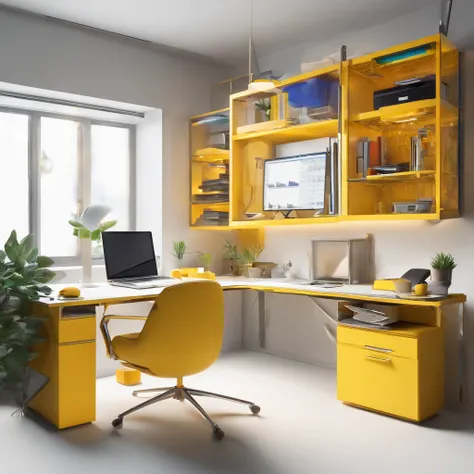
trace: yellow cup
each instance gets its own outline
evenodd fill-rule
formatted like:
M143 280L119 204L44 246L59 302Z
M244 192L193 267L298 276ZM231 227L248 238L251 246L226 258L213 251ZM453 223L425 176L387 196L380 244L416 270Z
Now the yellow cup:
M418 296L426 296L428 291L428 285L425 283L421 283L416 285L415 284L414 291L415 295Z

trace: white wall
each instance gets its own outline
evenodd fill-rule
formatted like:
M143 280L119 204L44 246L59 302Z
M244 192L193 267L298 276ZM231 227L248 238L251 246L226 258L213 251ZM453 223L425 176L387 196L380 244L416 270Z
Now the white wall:
M140 200L148 202L149 214L155 215L146 225L158 235L162 235L161 252L164 260L163 267L167 272L172 266L171 240L184 240L188 242L191 251L209 251L216 254L227 235L216 233L190 231L188 223L189 117L209 110L211 85L228 76L227 71L214 65L150 49L146 45L85 29L0 8L0 81L55 91L65 92L147 106L162 109L163 140L161 148L159 136L156 142L156 155L149 154L140 158L142 162L160 160L161 149L163 157L162 170L163 186L160 186L158 173L148 177L146 184L140 191ZM145 225L139 214L139 226Z
M474 82L474 26L472 22L474 7L472 0L459 0L454 3L450 37L465 52L464 63L464 151L463 195L464 213L463 218L433 224L422 222L358 222L282 228L267 228L265 234L265 248L261 260L281 263L292 260L296 276L308 277L308 252L310 238L358 237L369 233L374 236L375 268L377 277L399 276L411 267L429 267L430 259L436 251L452 252L458 262L451 291L467 293L465 338L466 344L467 395L469 407L474 410L474 289L472 285L474 262L474 189L471 183L474 177L474 91L471 86ZM321 365L335 365L335 350L328 342L322 343L324 319L317 308L304 298L293 297L287 302L277 295L267 296L267 352ZM299 63L319 59L338 50L341 44L345 43L354 51L363 51L377 50L437 32L438 6L438 1L432 8L359 32L350 32L338 41L305 43L260 59L263 70L269 69L298 73ZM244 343L246 347L258 349L258 342L255 335L257 316L255 295L249 294L244 298ZM457 351L454 317L450 316L447 350L448 372L455 370ZM452 386L454 382L450 372L448 377Z

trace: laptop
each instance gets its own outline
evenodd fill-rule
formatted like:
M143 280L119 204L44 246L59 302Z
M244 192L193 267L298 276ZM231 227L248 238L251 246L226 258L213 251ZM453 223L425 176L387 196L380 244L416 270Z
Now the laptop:
M112 285L136 289L145 289L162 287L167 286L171 278L158 276L158 273L152 235L152 233L147 231L107 231L102 234L105 264L108 283Z

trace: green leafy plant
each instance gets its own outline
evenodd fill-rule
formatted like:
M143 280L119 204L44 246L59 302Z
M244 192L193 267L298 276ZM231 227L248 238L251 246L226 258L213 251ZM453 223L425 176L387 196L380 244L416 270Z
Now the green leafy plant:
M244 249L242 253L243 260L248 264L253 264L258 258L264 249L257 245L253 245L250 249Z
M452 269L456 268L457 264L455 262L454 258L451 254L447 254L440 252L439 252L432 258L431 263L431 267L434 269Z
M183 241L173 241L172 243L174 252L173 254L177 259L181 261L183 258L185 254L187 247L186 243Z
M238 251L237 246L226 240L223 249L224 249L223 258L227 260L239 260L241 256L240 255Z
M209 269L212 261L212 255L209 253L204 253L200 252L200 260L206 269Z
M73 235L82 239L90 239L91 241L100 242L101 240L101 234L106 231L113 227L117 224L117 220L112 220L101 223L99 227L95 230L91 231L88 229L81 223L73 219L68 222L73 228Z
M0 391L8 384L21 384L24 369L27 365L36 355L32 350L33 345L40 343L42 339L38 336L42 320L32 316L31 305L33 300L51 293L51 289L45 285L55 277L55 273L47 268L53 264L53 260L47 257L38 255L38 250L34 245L34 235L28 235L19 242L17 236L16 231L12 231L5 245L4 250L0 250Z
M257 109L263 112L264 112L266 120L270 120L271 116L271 104L270 99L262 99L255 103L256 110Z

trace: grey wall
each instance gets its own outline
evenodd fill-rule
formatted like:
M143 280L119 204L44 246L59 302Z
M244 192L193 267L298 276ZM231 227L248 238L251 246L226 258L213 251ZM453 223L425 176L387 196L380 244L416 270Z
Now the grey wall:
M463 196L464 214L462 218L434 224L419 222L358 222L283 228L271 227L265 231L265 249L261 260L282 263L289 260L293 262L296 276L308 277L308 261L309 239L314 238L360 237L368 233L374 235L375 269L377 277L399 276L411 267L427 267L433 254L438 251L452 252L459 264L454 275L452 291L466 293L468 298L465 315L466 366L468 407L474 411L474 289L472 285L474 262L474 188L472 184L474 173L474 91L471 86L474 82L474 2L470 0L457 0L454 7L450 32L450 37L464 53L464 149ZM263 69L271 69L297 73L301 62L318 60L338 50L341 44L346 43L351 51L368 52L437 33L438 25L438 1L431 7L411 16L405 17L358 32L348 32L344 38L326 44L322 38L316 38L314 42L301 44L259 59ZM292 298L291 310L276 297L268 297L267 344L269 352L321 365L335 365L335 352L330 345L321 343L320 336L324 337L323 318L318 314L318 310L302 298ZM257 317L254 296L248 294L244 301L244 343L247 347L258 348L257 342L252 336L252 331L245 329L254 327ZM452 363L456 364L457 348L455 315L449 315L447 344L448 380L454 384ZM294 330L285 320L291 312Z

